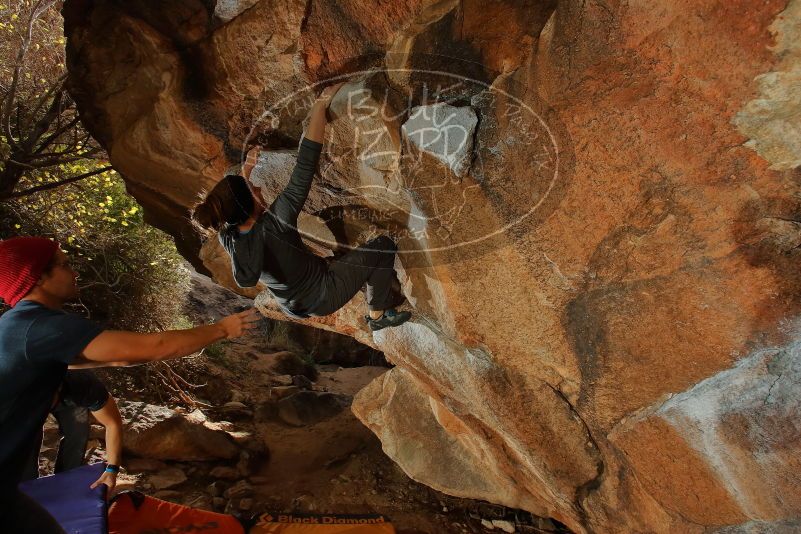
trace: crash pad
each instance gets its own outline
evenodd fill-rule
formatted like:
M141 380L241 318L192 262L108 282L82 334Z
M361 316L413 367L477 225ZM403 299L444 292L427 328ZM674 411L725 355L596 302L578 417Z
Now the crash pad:
M104 464L98 463L80 467L53 475L20 483L19 489L44 507L58 522L68 534L106 534L107 530L106 511L107 510L105 496L107 487L103 485L91 490L89 486L100 477L105 468Z

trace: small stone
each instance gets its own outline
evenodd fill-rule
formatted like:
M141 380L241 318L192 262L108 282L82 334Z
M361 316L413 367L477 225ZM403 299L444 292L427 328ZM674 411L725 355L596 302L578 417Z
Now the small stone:
M303 375L296 375L292 377L293 384L299 388L308 390L312 388L313 383L310 379Z
M444 506L443 505L442 510L445 514L446 513L449 511L448 507Z
M312 496L304 494L294 499L291 504L293 510L296 510L302 512L311 512L315 511L316 507L312 499Z
M253 493L253 489L251 485L245 480L241 480L224 492L225 497L229 499L233 499L251 496Z
M224 493L225 489L225 483L218 481L214 481L216 482L211 483L207 488L208 493L214 497L220 497Z
M234 430L234 426L232 422L224 420L222 421L208 421L204 423L204 426L210 429L224 431L229 433Z
M119 493L120 492L128 490L136 490L137 479L134 477L127 476L121 473L118 477L116 486L115 491Z
M200 492L196 492L184 498L183 504L192 508L208 510L212 509L213 507L212 497L204 493Z
M199 424L203 424L208 420L205 414L199 409L195 409L195 410L186 415L186 419L194 423Z
M514 533L515 529L514 525L510 521L502 520L492 520L492 525L508 533Z
M245 445L252 440L253 434L249 432L245 431L231 431L227 433L233 438L234 442L241 446Z
M216 479L235 480L239 477L239 473L237 469L232 467L222 466L218 466L213 468L209 474L209 476Z
M482 526L489 530L494 530L495 527L494 526L491 522L485 519L481 519L481 522Z
M243 450L240 454L240 458L236 466L240 476L249 476L261 467L265 460L269 458L269 455L263 452Z
M271 378L272 382L277 385L282 386L289 386L293 385L292 376L290 375L276 375Z
M537 527L543 530L552 531L556 531L557 528L554 522L549 518L537 518Z
M167 489L181 484L187 480L186 474L180 469L176 467L169 467L158 472L150 476L149 479L150 484L157 490Z

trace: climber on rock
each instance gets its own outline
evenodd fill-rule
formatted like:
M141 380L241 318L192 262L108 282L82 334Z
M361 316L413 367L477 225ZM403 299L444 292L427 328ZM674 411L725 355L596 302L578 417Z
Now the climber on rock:
M288 184L269 207L265 206L258 190L254 190L249 181L250 174L257 162L259 147L249 150L242 171L243 175L226 175L194 210L193 220L203 233L217 232L221 243L231 258L234 279L240 287L253 287L261 280L268 288L284 312L295 319L329 315L344 306L366 284L368 314L364 318L371 331L400 325L411 317L411 312L395 310L404 300L394 268L394 260L397 247L391 238L382 235L353 250L329 260L317 256L304 245L297 229L297 221L308 195L321 152L328 105L342 84L326 87L312 106L309 126L300 144L297 161Z
M5 532L64 533L57 522L43 508L17 488L30 458L38 451L38 436L49 412L59 403L58 393L65 379L68 368L129 365L190 355L217 341L240 336L252 329L260 318L258 312L252 309L226 317L214 324L189 329L152 333L139 333L107 330L90 320L63 311L64 303L78 297L77 274L70 266L68 258L55 241L40 237L15 237L0 242L0 297L11 308L0 316L0 458L0 524ZM111 476L97 482L111 486ZM115 471L115 466L107 466L107 470Z

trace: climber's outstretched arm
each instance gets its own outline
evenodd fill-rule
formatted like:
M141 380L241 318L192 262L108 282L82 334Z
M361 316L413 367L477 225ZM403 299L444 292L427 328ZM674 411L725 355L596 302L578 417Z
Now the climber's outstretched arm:
M327 120L326 116L326 112L331 101L344 82L325 88L313 104L310 114L310 122L304 137L309 140L319 143L323 142Z
M331 100L336 92L342 84L338 84L325 89L312 106L309 126L300 145L296 164L287 186L277 197L269 209L283 225L296 228L298 216L307 198L313 177L318 165L326 123L326 111Z

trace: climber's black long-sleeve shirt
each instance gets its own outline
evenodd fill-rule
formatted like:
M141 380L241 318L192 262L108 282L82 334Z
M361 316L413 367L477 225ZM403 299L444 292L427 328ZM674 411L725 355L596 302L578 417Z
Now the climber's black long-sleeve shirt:
M297 162L287 186L247 232L241 232L235 227L220 233L220 242L231 257L234 278L240 287L253 287L260 280L266 285L282 308L288 315L299 318L307 318L320 297L320 289L327 267L325 260L308 250L302 242L297 229L297 219L308 195L321 152L322 144L304 138L300 145Z

